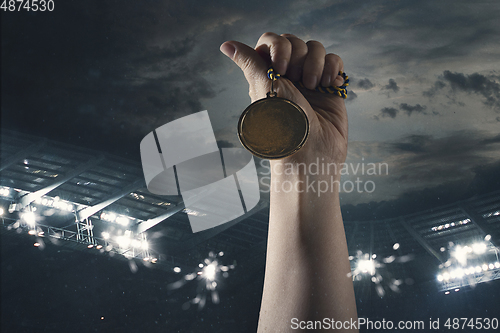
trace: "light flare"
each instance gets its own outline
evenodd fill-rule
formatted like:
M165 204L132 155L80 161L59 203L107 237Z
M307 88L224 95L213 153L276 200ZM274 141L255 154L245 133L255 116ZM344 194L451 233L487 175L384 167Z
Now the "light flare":
M223 265L220 263L220 259L224 254L222 251L218 253L210 252L208 257L198 264L198 268L196 271L186 274L179 280L167 285L167 289L172 290L178 289L193 281L197 281L197 295L183 304L182 308L186 310L189 309L192 304L197 304L199 310L203 309L207 302L207 298L211 300L213 304L217 304L220 302L220 298L217 289L222 279L228 277L228 272L230 269L234 269L235 265ZM181 272L180 267L174 267L173 270L176 274Z

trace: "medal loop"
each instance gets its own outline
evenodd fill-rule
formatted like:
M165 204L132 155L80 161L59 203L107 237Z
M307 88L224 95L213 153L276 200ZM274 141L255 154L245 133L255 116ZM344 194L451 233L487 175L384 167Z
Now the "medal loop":
M275 81L281 78L281 76L279 73L275 73L273 68L272 67L268 69L267 74L268 77L271 81L271 91L266 94L268 98L277 96L277 94L274 90L274 81Z
M313 90L323 93L327 93L336 95L345 99L347 98L347 87L349 84L349 78L344 71L339 71L338 75L339 75L344 79L344 83L340 86L335 86L323 87L319 86ZM268 78L272 80L271 93L271 97L275 97L277 93L274 93L274 81L278 80L282 76L278 73L276 73L272 67L268 69L267 74ZM299 86L305 89L305 87L301 81L297 82L294 82L294 84ZM270 97L269 94L268 92L268 97Z

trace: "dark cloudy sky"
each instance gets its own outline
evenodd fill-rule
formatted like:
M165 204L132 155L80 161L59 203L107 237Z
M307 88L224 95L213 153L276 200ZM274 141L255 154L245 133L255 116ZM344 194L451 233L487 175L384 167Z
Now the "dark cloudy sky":
M170 1L166 0L74 1L55 1L55 12L2 12L1 109L2 127L96 149L139 160L139 142L147 133L171 120L199 111L208 110L218 139L228 145L238 146L235 131L238 117L249 102L246 83L239 69L219 51L220 43L232 39L254 45L263 32L292 33L306 40L313 39L321 41L329 52L337 53L344 59L346 73L351 77L351 87L347 103L350 123L349 163L388 163L389 174L361 178L376 182L376 190L371 194L343 194L343 204L355 204L397 199L409 194L440 188L435 198L459 191L465 196L473 189L484 191L498 185L500 153L500 26L500 3L496 1L301 1ZM355 174L343 178L355 180Z
M399 216L500 189L500 1L428 0L335 1L327 0L224 1L175 0L54 0L54 12L1 12L1 128L43 137L140 161L139 146L143 136L169 121L207 109L221 146L239 146L235 129L240 114L250 102L247 83L239 69L218 50L225 40L237 40L253 46L264 32L292 33L306 40L319 40L331 52L341 56L351 81L347 103L349 118L349 141L348 163L387 163L389 174L362 175L346 174L342 181L372 181L377 185L374 193L341 193L345 221ZM185 320L174 316L179 305L167 306L168 292L157 287L166 279L162 271L141 269L136 275L127 275L130 269L120 262L83 253L35 249L28 238L6 237L2 247L2 299L7 321L18 326L49 322L68 331L75 328L75 323L88 322L97 330L154 332L158 323ZM430 318L446 312L454 316L489 317L495 315L498 291L483 283L472 293L459 293L448 303L429 287L417 289L411 298L377 300L372 295L358 307L365 316L389 317L400 311L403 320ZM226 292L220 305L209 312L197 312L198 318L231 318L229 325L256 326L264 273L246 278L253 281L247 299ZM428 267L418 262L418 269ZM407 316L413 310L416 318ZM243 265L237 271L246 272Z

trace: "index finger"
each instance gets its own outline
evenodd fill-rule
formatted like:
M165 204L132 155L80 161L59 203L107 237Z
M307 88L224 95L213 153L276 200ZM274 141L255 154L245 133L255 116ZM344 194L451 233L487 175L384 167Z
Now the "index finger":
M285 75L289 64L292 50L292 46L290 42L287 38L283 37L271 32L267 32L262 35L259 39L255 48L257 52L270 61L274 69L281 75Z

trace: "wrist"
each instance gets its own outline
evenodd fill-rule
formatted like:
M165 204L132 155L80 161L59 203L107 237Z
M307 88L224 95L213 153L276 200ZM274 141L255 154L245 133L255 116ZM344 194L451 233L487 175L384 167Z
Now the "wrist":
M342 224L339 198L340 176L340 164L330 164L320 158L308 163L303 163L279 161L271 161L270 223L270 230L280 235L287 235L286 239L293 239L297 237L308 243L307 239L315 239L315 236L309 237L318 233L324 233L331 234L331 230L338 223ZM304 238L304 234L309 236Z
M274 193L301 195L313 199L315 196L319 198L323 196L334 196L338 197L340 182L342 164L329 161L324 158L317 158L309 163L286 160L276 160L270 162L271 174L271 192Z

